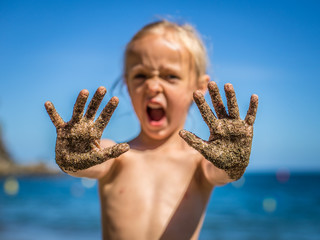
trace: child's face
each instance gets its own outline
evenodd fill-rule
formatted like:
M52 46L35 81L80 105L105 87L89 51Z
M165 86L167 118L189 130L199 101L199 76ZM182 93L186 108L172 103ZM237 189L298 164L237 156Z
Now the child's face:
M135 41L129 51L126 64L126 80L132 103L138 118L139 118L142 132L153 139L163 139L169 136L178 130L182 129L192 100L192 95L197 87L196 76L194 68L188 52L178 41L170 40L158 35L149 34Z

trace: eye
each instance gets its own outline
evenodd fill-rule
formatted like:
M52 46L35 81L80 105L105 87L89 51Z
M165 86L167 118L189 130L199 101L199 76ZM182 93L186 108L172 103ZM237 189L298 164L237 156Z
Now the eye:
M180 78L178 75L172 74L167 74L165 77L166 80L170 82L175 82L181 79Z
M171 79L178 79L179 77L175 75L168 75L168 78Z
M147 77L147 75L142 73L139 73L133 76L135 77L132 78L137 79L146 79Z

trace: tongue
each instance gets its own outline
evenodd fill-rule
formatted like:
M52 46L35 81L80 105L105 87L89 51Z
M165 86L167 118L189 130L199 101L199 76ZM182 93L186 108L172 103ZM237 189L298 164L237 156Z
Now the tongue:
M153 109L149 108L148 110L149 116L152 121L158 121L162 119L164 115L164 110L162 109Z

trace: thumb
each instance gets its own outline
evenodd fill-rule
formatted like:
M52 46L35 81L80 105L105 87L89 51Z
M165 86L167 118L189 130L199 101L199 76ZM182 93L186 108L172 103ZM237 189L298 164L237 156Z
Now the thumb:
M130 149L129 145L126 143L119 143L121 144L117 144L111 147L106 148L102 150L102 154L106 160L113 158L117 158L118 157L122 154L126 152Z

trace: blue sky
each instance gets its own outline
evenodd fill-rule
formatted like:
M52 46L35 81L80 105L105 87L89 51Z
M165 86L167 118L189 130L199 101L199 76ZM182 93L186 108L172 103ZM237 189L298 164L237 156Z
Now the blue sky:
M237 94L241 115L244 117L248 107L250 95L255 92L261 99L255 126L255 133L249 170L274 170L285 168L291 170L320 170L320 129L319 124L320 110L318 96L320 84L320 26L320 3L316 1L240 1L236 0L214 1L126 1L48 1L18 1L0 0L0 120L7 147L14 158L21 163L35 162L41 160L53 165L54 161L55 130L46 113L43 105L46 100L52 101L64 119L69 121L74 102L79 91L85 88L92 93L101 85L110 88L121 74L123 49L134 33L144 25L161 17L193 24L202 35L207 46L211 64L209 73L222 90L224 84L228 82L233 84ZM138 132L138 124L124 87L119 86L113 94L119 96L120 104L103 136L119 141L128 140ZM204 137L208 138L208 131L196 109L192 108L186 127ZM112 96L110 91L103 104Z

